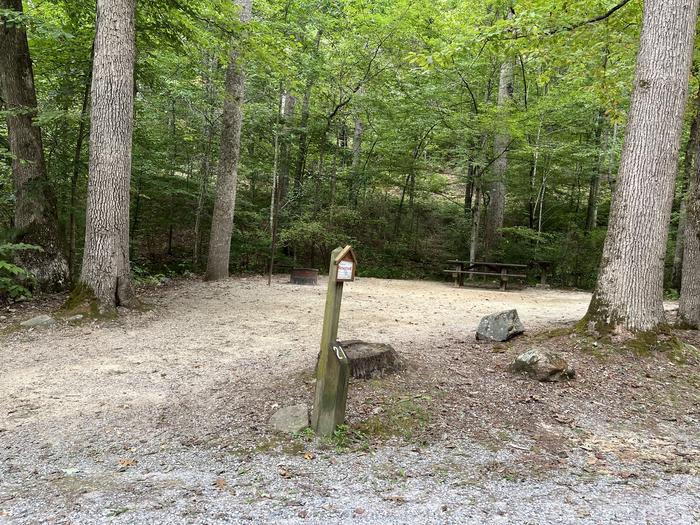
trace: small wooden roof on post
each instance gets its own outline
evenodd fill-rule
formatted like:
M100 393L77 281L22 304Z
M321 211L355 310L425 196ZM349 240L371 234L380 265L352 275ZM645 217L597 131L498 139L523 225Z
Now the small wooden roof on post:
M357 265L357 258L353 249L350 245L346 245L343 249L338 255L335 259L334 263L337 265L341 260L347 260L350 256L353 262Z

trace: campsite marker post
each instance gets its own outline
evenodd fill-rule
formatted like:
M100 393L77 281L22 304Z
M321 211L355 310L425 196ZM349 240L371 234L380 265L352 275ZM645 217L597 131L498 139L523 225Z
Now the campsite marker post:
M319 360L317 368L317 376L314 406L311 421L312 427L317 434L324 436L332 434L338 425L344 423L348 388L349 370L348 358L342 348L337 342L338 324L344 283L354 281L357 263L353 249L349 245L344 248L337 248L331 254L326 302Z

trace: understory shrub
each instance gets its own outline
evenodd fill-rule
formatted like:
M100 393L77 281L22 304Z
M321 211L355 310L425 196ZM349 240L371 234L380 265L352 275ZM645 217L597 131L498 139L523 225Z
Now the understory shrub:
M33 275L25 269L18 265L15 261L17 253L23 251L42 251L41 247L28 244L18 243L2 243L0 246L0 302L23 300L31 298L36 281Z

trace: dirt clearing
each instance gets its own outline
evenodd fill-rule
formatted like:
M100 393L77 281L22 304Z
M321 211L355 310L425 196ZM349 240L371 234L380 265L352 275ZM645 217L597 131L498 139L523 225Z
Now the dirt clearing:
M261 278L238 278L219 283L184 281L149 294L152 310L125 314L117 321L22 331L0 338L0 523L209 523L222 522L287 523L306 522L413 523L614 522L695 523L700 515L698 465L700 422L698 365L686 357L611 355L563 329L585 313L589 294L536 289L504 292L454 287L445 283L361 279L345 287L339 338L389 343L410 363L404 372L385 379L351 383L347 427L330 441L272 436L265 424L277 407L311 401L326 285L314 287L289 285L280 277L268 288ZM516 353L535 345L556 349L577 368L579 379L567 384L541 384L508 374L504 369ZM476 344L473 333L482 315L516 307L528 333L506 345ZM33 315L20 309L3 321L6 325Z

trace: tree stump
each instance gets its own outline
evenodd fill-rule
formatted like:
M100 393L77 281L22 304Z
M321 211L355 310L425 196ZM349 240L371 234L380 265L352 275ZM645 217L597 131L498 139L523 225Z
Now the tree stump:
M343 348L348 358L351 376L356 379L367 379L379 377L396 372L404 368L404 361L390 345L379 343L370 343L358 340L349 340L337 343Z

